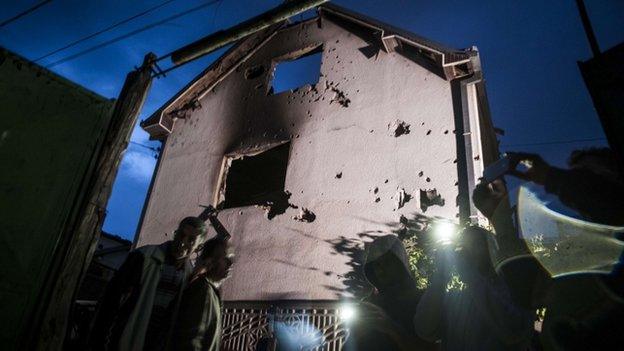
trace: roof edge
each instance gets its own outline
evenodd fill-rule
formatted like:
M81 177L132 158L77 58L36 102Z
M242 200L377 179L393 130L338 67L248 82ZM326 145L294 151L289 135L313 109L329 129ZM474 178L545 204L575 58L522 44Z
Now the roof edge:
M141 127L150 134L150 139L163 139L172 131L175 118L185 118L188 109L193 110L200 107L196 101L203 96L241 64L245 62L248 58L267 42L283 26L285 22L280 22L239 41L213 62L204 70L200 73L188 84L177 93L158 109L149 117L140 123ZM197 90L191 96L187 96L191 90Z
M465 50L455 49L394 26L377 20L370 17L331 3L326 3L318 7L322 12L327 11L366 26L376 29L381 32L381 39L396 37L405 42L423 48L425 48L444 55L443 65L455 64L459 61L468 62L469 56Z
M239 41L225 53L199 74L188 84L139 125L150 134L151 139L161 140L165 138L173 131L174 123L177 118L185 118L189 112L201 107L198 101L209 91L252 55L278 32L287 21L283 21ZM408 56L414 53L427 57L428 65L434 65L438 75L447 80L457 79L473 73L471 57L478 54L474 48L462 50L454 49L393 26L333 4L326 3L318 6L318 16L304 21L321 20L328 15L335 16L371 30L381 49L387 52L396 51Z

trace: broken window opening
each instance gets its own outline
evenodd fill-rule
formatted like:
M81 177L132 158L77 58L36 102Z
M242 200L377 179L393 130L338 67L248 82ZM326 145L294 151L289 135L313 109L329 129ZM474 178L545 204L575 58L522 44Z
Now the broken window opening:
M261 152L247 155L241 155L227 156L225 169L221 178L220 201L218 207L222 209L256 205L264 205L274 202L283 196L290 148L290 141Z
M320 46L302 55L281 60L275 63L273 76L271 84L272 93L276 94L301 87L307 84L314 85L319 82L322 53L322 46Z

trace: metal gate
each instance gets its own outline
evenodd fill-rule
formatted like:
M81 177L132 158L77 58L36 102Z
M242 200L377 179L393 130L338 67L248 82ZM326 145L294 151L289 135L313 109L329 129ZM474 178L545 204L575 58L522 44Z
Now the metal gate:
M275 345L279 344L281 349L331 351L341 350L349 335L348 330L338 315L338 305L335 301L327 302L297 301L277 302L225 302L223 314L223 332L221 349L228 351L254 351L258 349L270 351L275 349Z

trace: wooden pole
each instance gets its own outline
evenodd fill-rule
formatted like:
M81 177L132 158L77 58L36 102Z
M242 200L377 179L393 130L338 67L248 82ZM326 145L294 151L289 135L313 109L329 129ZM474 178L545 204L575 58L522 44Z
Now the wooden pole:
M35 316L27 343L31 345L29 348L40 350L62 350L70 314L77 290L89 264L103 224L107 204L123 153L127 147L132 132L152 82L152 67L156 56L151 53L146 55L143 64L139 69L128 74L113 111L110 125L105 135L103 144L97 157L96 167L86 189L88 193L80 207L80 214L76 222L65 235L55 254L56 267L50 271L44 290L49 292L40 298L38 312Z
M293 0L284 3L277 7L223 31L219 31L183 47L175 51L171 54L171 60L176 65L180 65L210 53L222 47L291 17L328 1L329 0Z
M594 32L583 0L576 0L576 2L579 12L584 29L592 51L594 57L600 56L601 52Z

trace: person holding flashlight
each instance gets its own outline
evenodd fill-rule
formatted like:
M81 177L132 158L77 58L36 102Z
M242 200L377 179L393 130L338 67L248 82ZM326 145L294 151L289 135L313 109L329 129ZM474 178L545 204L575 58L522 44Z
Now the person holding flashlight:
M349 323L350 336L345 347L346 351L387 350L434 350L436 346L418 337L414 331L412 321L421 292L416 289L416 283L409 269L408 256L404 246L396 235L386 235L376 238L373 242L366 244L366 256L363 268L366 279L374 287L374 291L357 306L357 313Z
M488 250L488 236L492 234L479 227L469 227L457 236L457 246L449 245L441 246L437 251L435 262L436 270L427 289L418 303L414 321L415 332L425 340L440 343L441 350L525 350L530 348L533 325L534 310L524 308L515 303L505 282L495 271L492 265ZM451 267L455 267L460 279L466 285L461 289L448 289Z
M557 196L565 205L578 211L585 218L593 222L616 226L624 224L624 178L619 160L609 148L592 148L581 150L576 150L571 153L568 163L570 169L562 169L550 165L540 156L536 154L514 152L507 154L511 162L508 174L527 181L544 186L545 191ZM521 163L527 164L529 168L525 173L515 169Z
M512 257L499 268L517 301L522 304L537 307L546 307L547 311L543 329L542 341L560 348L573 350L577 349L602 348L624 343L624 329L619 326L624 314L624 262L624 251L610 274L591 273L577 274L559 278L551 278L538 261L526 250L528 254ZM615 154L608 148L591 148L572 152L568 164L570 169L561 169L550 165L538 155L525 153L507 153L510 162L508 174L544 187L546 192L557 196L562 203L578 212L584 220L614 226L624 226L624 178L621 165ZM479 184L473 195L475 206L488 218L495 228L498 237L518 240L515 227L511 224L512 213L505 198L507 194L501 179L492 182ZM527 170L523 172L515 169L520 164L526 165Z

